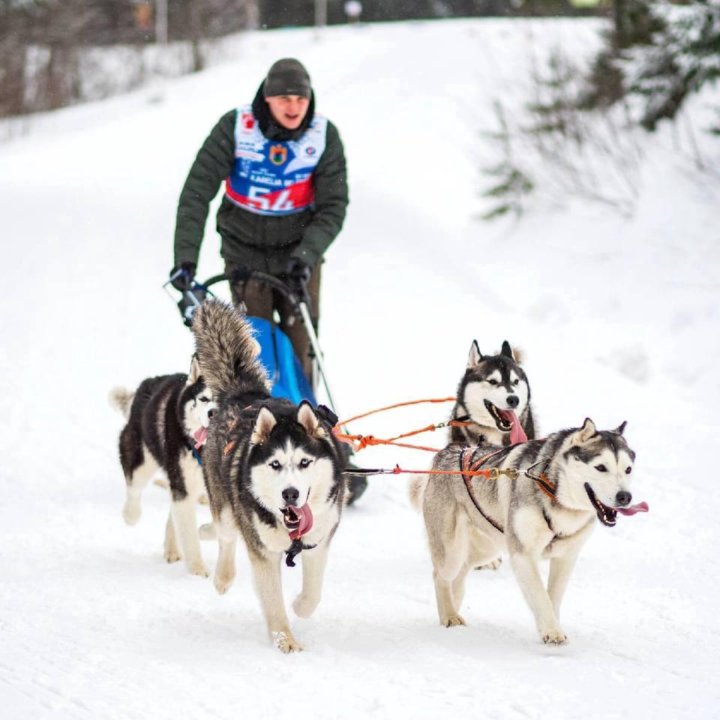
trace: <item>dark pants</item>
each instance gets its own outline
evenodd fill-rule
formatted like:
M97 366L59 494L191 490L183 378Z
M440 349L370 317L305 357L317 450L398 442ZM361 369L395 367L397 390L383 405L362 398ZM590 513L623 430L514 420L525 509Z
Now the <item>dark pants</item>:
M233 304L245 303L247 315L263 318L275 322L275 311L279 317L279 327L289 338L304 371L313 388L315 388L313 353L309 337L301 317L283 295L261 281L252 279L235 284L230 283ZM309 298L309 309L315 331L317 334L319 323L319 305L321 272L319 263L313 269L307 287ZM232 275L233 267L227 264L225 271L228 276Z

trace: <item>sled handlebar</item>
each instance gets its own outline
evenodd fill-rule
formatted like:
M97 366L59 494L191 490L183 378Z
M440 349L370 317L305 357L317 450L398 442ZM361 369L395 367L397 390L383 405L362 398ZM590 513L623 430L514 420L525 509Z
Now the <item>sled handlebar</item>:
M250 270L235 282L240 282L252 279L265 283L282 294L293 306L297 308L302 300L298 299L285 282L273 275L259 271L254 270ZM205 288L209 288L214 285L226 281L232 283L234 278L226 273L223 273L212 276L203 282L196 283Z
M230 275L223 273L212 276L201 282L194 279L183 289L178 289L182 297L177 304L180 310L185 325L190 327L194 313L201 305L207 296L213 296L211 287L221 282L240 283L251 279L264 283L280 293L292 306L295 311L300 314L307 310L307 304L310 298L304 284L301 288L301 297L291 290L287 283L275 276L257 270L247 270L244 274ZM171 296L170 286L175 278L175 275L162 285Z

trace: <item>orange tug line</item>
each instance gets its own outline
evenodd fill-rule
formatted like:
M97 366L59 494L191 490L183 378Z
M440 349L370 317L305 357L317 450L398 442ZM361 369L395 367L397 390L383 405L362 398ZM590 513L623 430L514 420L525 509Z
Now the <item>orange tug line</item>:
M395 442L400 439L446 427L463 427L473 424L469 422L451 421L430 425L388 439L378 438L372 435L348 434L341 432L340 428L351 422L385 411L407 406L426 403L437 403L454 402L458 399L454 397L408 401L389 405L354 416L344 421L337 423L333 430L333 434L341 441L351 445L356 452L370 446L388 445L437 453L440 449L431 447ZM385 474L421 474L454 475L459 471L434 470L414 470L402 469L398 464ZM482 476L487 479L497 474L496 468L480 469L468 469L464 474L472 476Z
M426 399L397 403L366 412L352 417L336 424L333 432L338 439L351 445L356 453L369 446L386 445L422 450L436 453L440 449L430 447L396 442L397 440L448 426L463 426L469 424L456 421L431 425L396 436L388 439L378 438L372 435L348 434L341 432L340 428L351 422L382 412L406 406L427 403L435 403L456 402L456 396L436 399Z
M341 441L351 445L356 452L370 446L387 445L427 451L438 453L439 449L429 447L395 442L400 439L446 427L463 427L473 424L469 422L452 421L430 425L388 439L378 438L372 435L348 434L341 432L340 428L349 423L384 411L417 404L454 402L458 399L454 396L445 398L416 400L397 403L366 412L337 423L333 429L333 434ZM499 475L505 474L514 479L510 471L504 471L493 468L479 469L477 468L496 453L491 453L470 466L466 462L460 474L457 470L415 470L403 469L397 463L392 470L388 470L380 474L394 474L453 475L461 474L466 477L481 476L487 479L497 479ZM540 473L538 477L528 476L535 480L536 485L552 500L556 499L554 494L556 487L545 473Z

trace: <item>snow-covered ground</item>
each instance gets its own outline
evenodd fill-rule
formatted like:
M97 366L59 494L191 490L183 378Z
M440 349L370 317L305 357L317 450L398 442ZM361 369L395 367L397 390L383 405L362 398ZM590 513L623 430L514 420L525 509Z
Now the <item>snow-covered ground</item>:
M480 133L492 125L495 97L516 108L527 89L527 66L558 45L577 58L597 46L598 22L513 20L410 23L313 31L276 31L239 36L236 61L155 89L35 119L30 134L0 146L1 371L2 418L0 592L0 715L5 718L328 718L720 718L716 483L720 280L720 195L718 178L693 171L685 132L667 129L646 141L640 202L629 220L580 200L491 226L475 220L483 210L479 169L494 157L493 143ZM638 455L633 495L650 504L650 514L620 519L615 530L599 527L583 551L564 603L563 625L571 640L565 647L543 647L507 563L496 573L479 572L470 577L464 610L469 627L448 630L438 625L422 521L407 503L404 478L375 478L361 502L346 513L332 549L323 601L312 620L292 619L305 653L284 657L269 644L243 556L234 588L221 598L208 581L162 561L161 542L169 501L159 487L147 488L140 525L128 529L120 516L125 489L115 449L122 420L105 401L110 387L186 368L193 343L161 286L171 264L175 202L195 152L220 113L250 99L272 60L300 56L312 73L321 111L337 122L347 149L352 201L344 231L326 258L321 334L333 391L345 417L395 401L453 395L473 337L490 353L505 339L523 348L541 433L580 424L587 415L606 428L628 420L627 436ZM352 429L386 436L445 419L450 406L423 406L362 421ZM425 467L429 457L418 452L370 449L357 458L368 466ZM204 277L221 269L211 218L199 269ZM709 167L719 167L720 145L696 128ZM298 591L300 572L285 569L286 597ZM694 98L689 118L701 118L710 99ZM214 566L216 547L205 544L205 560Z

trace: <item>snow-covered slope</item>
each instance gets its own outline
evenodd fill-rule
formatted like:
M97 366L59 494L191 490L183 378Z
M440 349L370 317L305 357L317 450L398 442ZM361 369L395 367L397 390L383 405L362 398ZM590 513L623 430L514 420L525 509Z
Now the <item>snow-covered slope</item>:
M482 224L479 171L495 150L481 131L492 125L495 97L516 108L527 86L526 69L558 44L577 57L598 45L598 22L516 20L414 23L309 31L276 31L239 36L236 62L166 84L159 102L157 89L36 119L31 134L0 146L1 305L2 493L0 708L6 718L314 718L503 718L717 717L720 712L718 592L715 473L717 436L720 270L718 183L696 175L671 131L648 140L639 207L630 220L576 200L561 210L537 210L519 223ZM352 202L344 231L326 258L321 337L334 394L345 417L404 399L452 396L474 337L490 353L505 339L523 348L541 433L580 424L587 415L606 428L628 419L627 435L638 455L635 498L649 501L651 512L596 531L580 558L564 607L565 648L543 647L507 563L497 573L477 572L469 580L464 612L470 626L446 631L437 624L430 565L420 517L409 508L402 477L375 478L360 505L347 511L333 546L323 602L312 620L292 620L306 652L284 657L268 643L245 559L239 555L238 582L226 596L162 558L161 541L169 501L156 486L146 490L141 523L128 529L119 515L125 491L115 449L122 420L106 403L107 392L116 384L133 386L146 376L186 370L193 343L161 286L172 262L171 244L176 198L198 146L221 113L250 99L271 61L290 54L300 57L311 71L322 111L341 128L349 163ZM359 422L354 430L388 436L445 419L450 407L423 406ZM368 449L358 459L367 465L425 467L429 458L420 452ZM221 269L211 220L201 260L201 276ZM288 599L299 587L299 571L284 571ZM707 159L720 161L718 144L701 135ZM699 97L689 113L703 113L708 98ZM217 550L207 543L204 556L212 567Z

